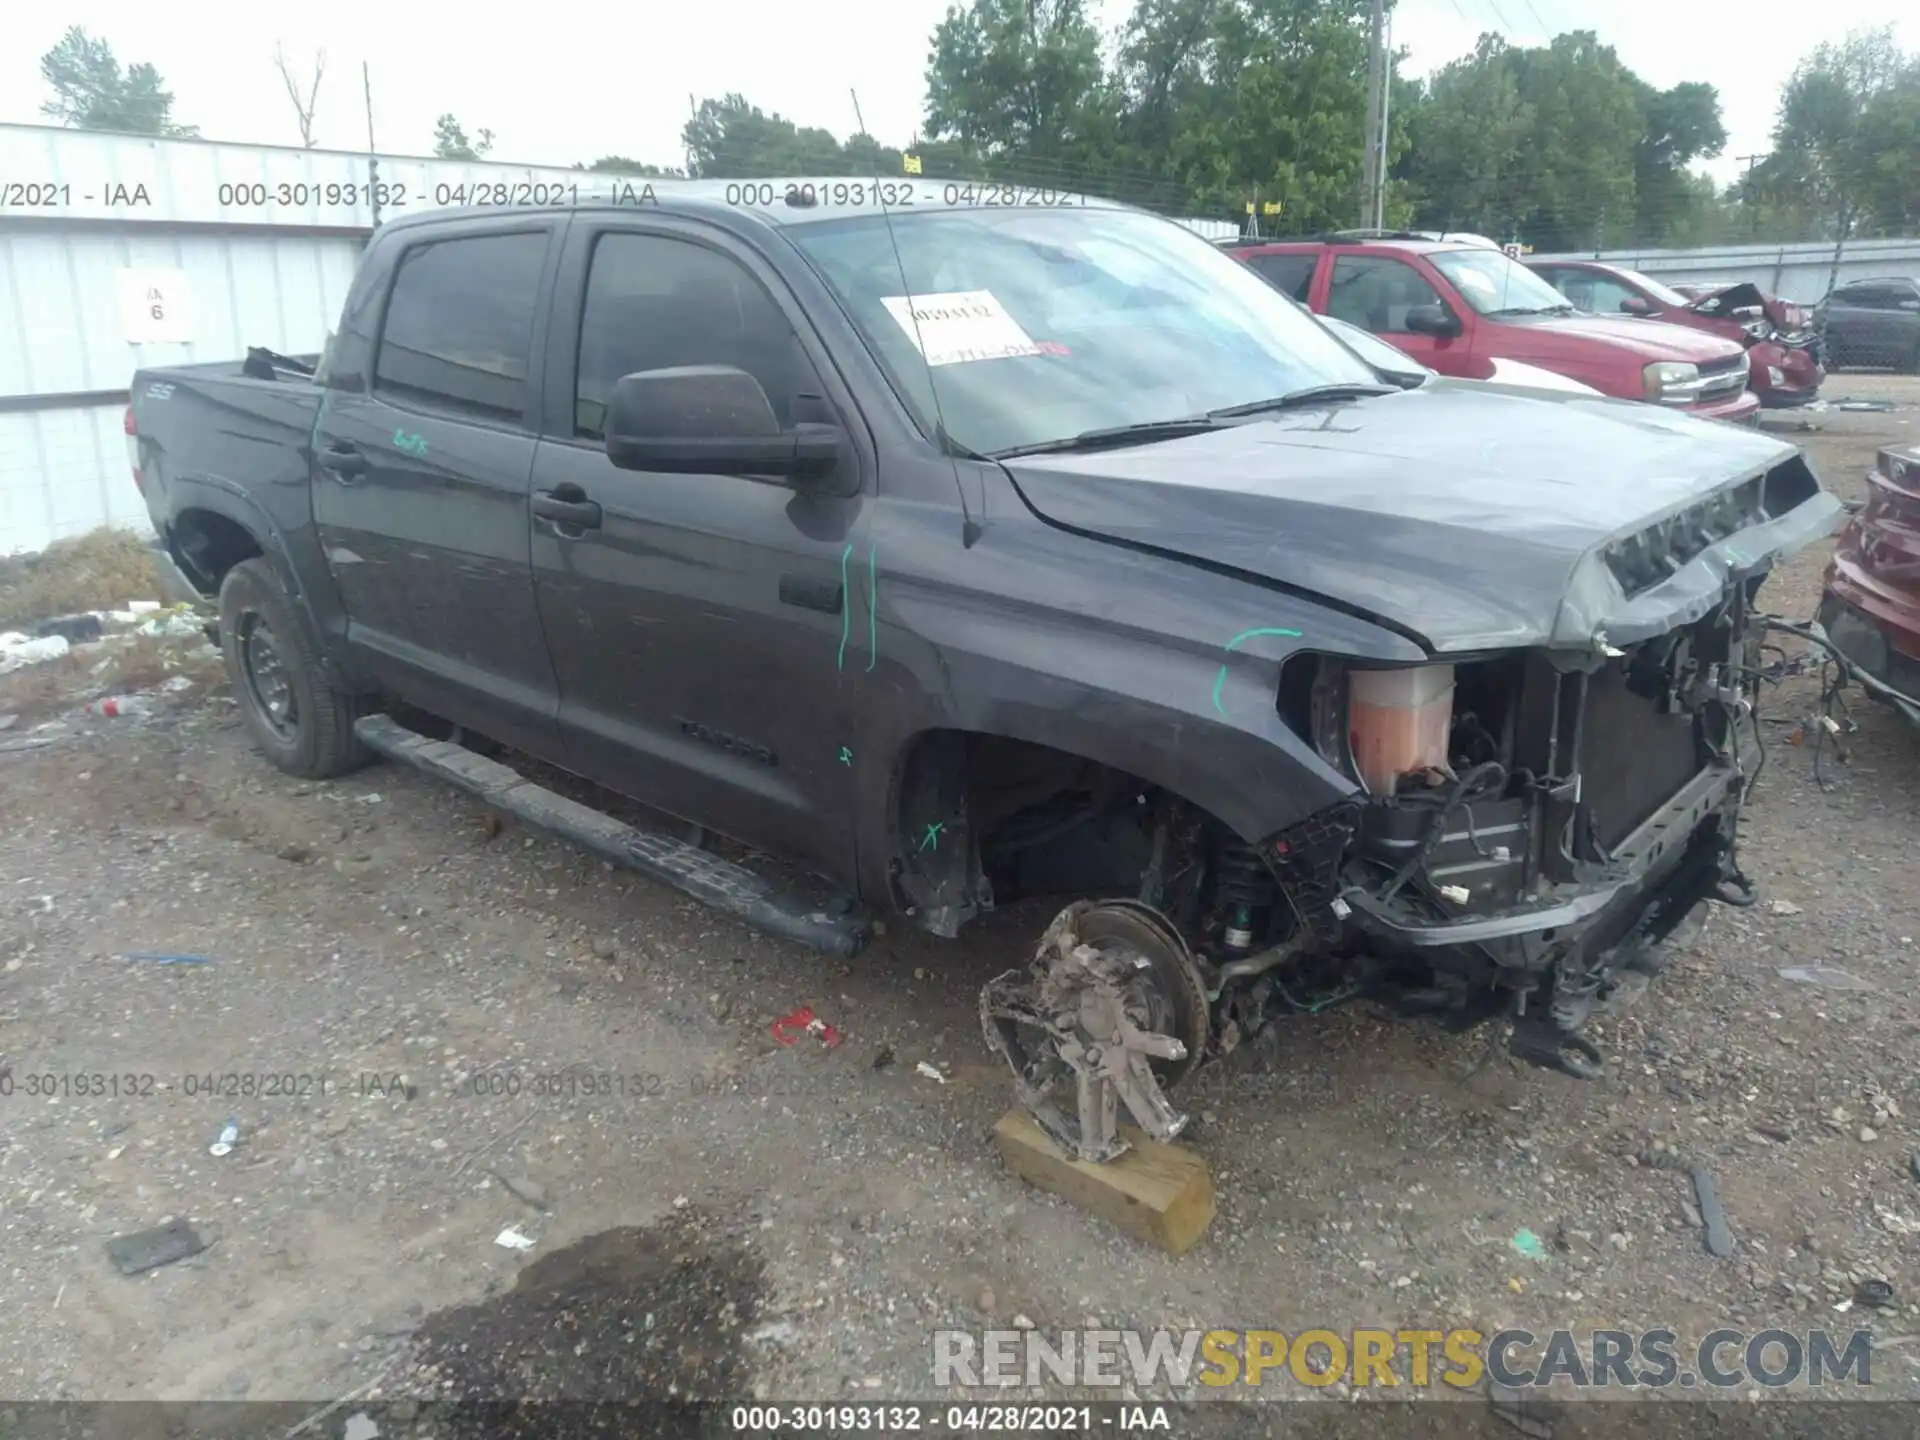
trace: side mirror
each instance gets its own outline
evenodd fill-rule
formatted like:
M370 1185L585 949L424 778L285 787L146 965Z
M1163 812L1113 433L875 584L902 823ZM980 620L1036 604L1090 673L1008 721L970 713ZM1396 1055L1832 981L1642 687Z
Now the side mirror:
M1444 338L1450 338L1461 333L1463 327L1460 321L1442 304L1426 304L1411 307L1406 313L1404 321L1405 329L1409 332Z
M846 436L838 424L802 423L783 431L763 388L754 377L732 365L678 367L629 374L616 381L607 408L604 427L606 452L613 466L627 470L785 478L808 491L842 493L840 460Z
M1644 297L1630 295L1620 301L1619 310L1624 313L1637 316L1647 316L1653 313L1654 305Z

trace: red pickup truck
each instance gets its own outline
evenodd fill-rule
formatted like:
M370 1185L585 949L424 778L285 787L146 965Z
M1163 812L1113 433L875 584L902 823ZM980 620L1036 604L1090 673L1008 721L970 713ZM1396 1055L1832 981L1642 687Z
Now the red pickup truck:
M1476 243L1397 237L1269 242L1242 239L1224 245L1280 289L1318 313L1334 316L1378 334L1444 376L1488 379L1496 360L1522 361L1582 382L1609 396L1672 406L1704 418L1753 423L1760 401L1748 390L1749 360L1740 344L1696 330L1624 316L1613 318L1580 313L1548 283L1500 251Z

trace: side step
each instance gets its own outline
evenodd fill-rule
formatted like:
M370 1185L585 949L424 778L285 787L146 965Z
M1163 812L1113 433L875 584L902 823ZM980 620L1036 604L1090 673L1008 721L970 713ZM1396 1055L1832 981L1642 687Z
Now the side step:
M431 740L381 714L360 718L353 728L363 743L387 758L411 766L477 796L496 809L579 843L617 864L655 879L764 931L840 957L856 954L870 937L870 927L857 916L835 916L808 907L741 866L670 837L632 827L525 779L512 769L451 742Z

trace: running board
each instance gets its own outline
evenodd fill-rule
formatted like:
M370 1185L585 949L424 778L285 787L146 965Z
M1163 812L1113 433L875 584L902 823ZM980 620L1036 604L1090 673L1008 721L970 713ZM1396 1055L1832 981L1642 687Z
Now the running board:
M852 956L866 944L871 928L857 916L835 916L807 906L749 870L682 841L631 826L525 779L512 769L451 742L428 739L381 714L360 718L354 725L356 736L373 751L459 787L496 809L582 845L613 862L665 884L764 931L833 955Z

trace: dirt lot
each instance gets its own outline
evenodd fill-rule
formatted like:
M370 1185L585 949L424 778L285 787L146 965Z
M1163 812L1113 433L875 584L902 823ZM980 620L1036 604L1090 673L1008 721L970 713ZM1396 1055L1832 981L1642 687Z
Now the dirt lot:
M957 945L891 931L855 962L830 961L763 937L545 836L493 829L473 802L391 766L312 786L271 771L246 744L229 701L197 691L150 718L70 717L52 745L0 753L0 1077L0 1398L325 1401L379 1379L377 1394L860 1399L932 1395L928 1331L947 1326L1453 1327L1874 1328L1876 1387L1920 1395L1920 1254L1906 1227L1920 1231L1920 1016L1908 980L1920 946L1914 843L1920 739L1858 699L1845 761L1788 740L1816 694L1805 676L1768 695L1768 759L1742 855L1770 899L1751 912L1724 910L1643 1005L1599 1031L1613 1076L1592 1084L1480 1059L1485 1043L1390 1025L1355 1007L1284 1025L1270 1054L1198 1077L1186 1095L1221 1195L1212 1234L1181 1261L1157 1256L1006 1176L986 1136L1009 1093L977 1034L977 988L1026 949L1053 907L1007 911ZM1878 444L1920 433L1920 380L1842 376L1833 394L1898 397L1894 413L1825 412L1802 441L1829 485L1852 497ZM108 1263L106 1240L186 1217L210 1248L131 1279ZM1712 1168L1739 1246L1728 1259L1707 1254L1681 1156ZM1776 611L1810 615L1825 553L1803 555L1762 592ZM806 1002L846 1035L843 1046L776 1046L767 1023ZM1832 990L1780 978L1791 965L1841 967L1871 989ZM1863 1278L1892 1283L1892 1307L1835 1314ZM240 1134L231 1154L208 1153L229 1118ZM534 1241L524 1253L495 1243L509 1225ZM1523 1228L1543 1241L1538 1259L1515 1252Z

